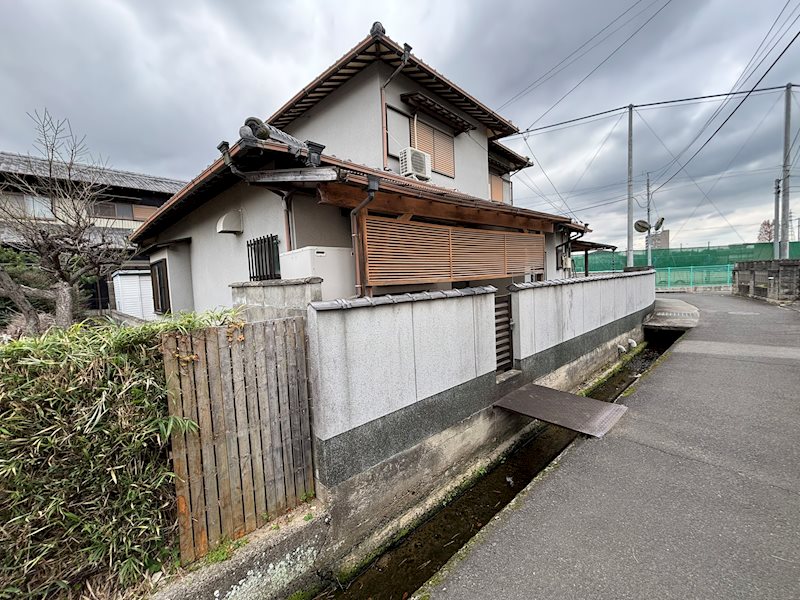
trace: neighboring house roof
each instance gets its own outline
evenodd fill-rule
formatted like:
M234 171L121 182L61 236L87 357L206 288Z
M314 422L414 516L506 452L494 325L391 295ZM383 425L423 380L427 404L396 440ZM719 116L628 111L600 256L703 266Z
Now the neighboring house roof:
M617 246L585 240L576 240L571 242L571 248L576 251L607 250L616 250Z
M405 48L388 37L380 23L375 23L369 35L297 94L267 119L267 123L279 128L286 126L373 63L382 62L395 69L400 67ZM499 138L518 132L518 128L508 120L502 117L416 57L411 54L401 73L472 117L490 130L490 139Z
M584 231L586 227L574 223L567 217L540 212L490 201L431 184L413 180L392 172L375 169L322 154L320 164L338 169L338 181L362 187L367 175L379 176L382 191L450 203L469 208L475 208L496 213L551 221L571 230ZM243 180L232 172L221 156L161 207L131 235L131 241L136 244L154 236L176 222L212 196ZM277 157L296 165L309 155L306 146L294 147L273 140L241 139L229 149L231 160L251 161L250 166L255 170Z
M186 182L127 171L97 167L80 164L73 165L73 172L67 173L66 163L55 163L56 171L55 176L61 179L71 179L75 181L84 181L93 182L106 186L146 191L171 195L176 193L184 186ZM16 175L44 177L49 176L49 164L47 160L26 155L0 151L0 173L12 173Z

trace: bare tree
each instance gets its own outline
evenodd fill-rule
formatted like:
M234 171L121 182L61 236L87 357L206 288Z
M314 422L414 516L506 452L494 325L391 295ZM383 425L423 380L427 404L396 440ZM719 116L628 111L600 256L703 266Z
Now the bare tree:
M25 317L28 333L39 333L42 329L38 312L29 301L32 297L51 301L55 307L55 324L60 327L68 327L74 321L76 288L83 279L93 276L104 276L117 267L131 254L124 231L113 227L113 220L98 219L96 206L105 199L104 192L109 179L106 164L91 158L84 140L73 133L68 121L54 119L47 110L31 115L36 127L36 147L42 158L27 156L18 172L7 174L0 188L0 225L4 230L4 243L38 256L39 266L50 282L49 289L38 289L18 284L0 264L0 295L8 297Z
M774 238L774 228L772 220L764 220L761 224L759 230L757 241L760 242L772 242Z

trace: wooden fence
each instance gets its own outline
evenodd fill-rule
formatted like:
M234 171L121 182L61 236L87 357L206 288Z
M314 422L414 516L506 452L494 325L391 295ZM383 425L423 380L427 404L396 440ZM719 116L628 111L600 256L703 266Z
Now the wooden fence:
M313 495L313 481L304 320L300 317L212 328L185 334L164 335L163 349L171 415L186 417L198 424L197 431L184 434L172 431L172 451L176 483L181 559L184 565L203 556L225 538L234 539L252 531Z

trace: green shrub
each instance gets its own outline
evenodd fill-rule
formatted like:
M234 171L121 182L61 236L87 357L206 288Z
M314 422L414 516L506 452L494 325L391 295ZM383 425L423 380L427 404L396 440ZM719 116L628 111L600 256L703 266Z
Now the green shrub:
M157 570L172 558L176 528L175 497L168 457L170 432L174 428L190 429L194 423L168 416L163 366L159 345L163 331L185 331L222 322L231 315L220 313L203 316L187 315L173 320L129 328L112 325L76 325L69 329L0 345L0 597L34 597L70 595L80 591L87 578L105 575L121 587L137 583L145 572Z

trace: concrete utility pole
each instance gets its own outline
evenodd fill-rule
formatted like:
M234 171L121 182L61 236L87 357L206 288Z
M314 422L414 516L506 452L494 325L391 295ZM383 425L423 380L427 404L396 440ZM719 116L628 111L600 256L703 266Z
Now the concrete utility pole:
M789 229L790 225L789 221L790 205L790 168L791 164L790 155L790 137L791 115L792 83L787 83L785 91L785 110L784 133L784 156L782 180L782 214L780 248L780 258L789 259Z
M781 179L775 179L774 186L774 217L772 229L773 241L773 259L777 260L780 258L779 241L780 206Z
M652 246L651 235L652 230L651 213L651 204L650 181L649 171L647 174L647 222L649 227L646 238L647 252L647 265L652 267L652 254L651 250Z
M633 240L633 225L634 221L633 214L633 107L631 103L628 107L628 168L627 191L627 267L634 267Z

